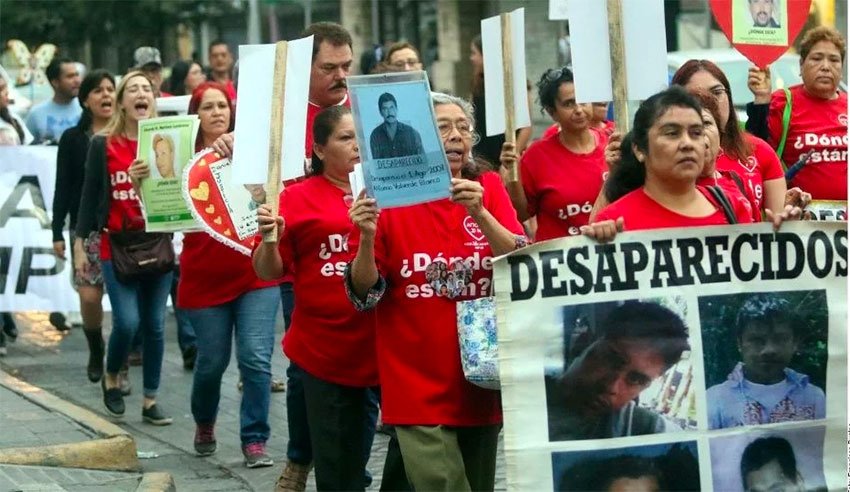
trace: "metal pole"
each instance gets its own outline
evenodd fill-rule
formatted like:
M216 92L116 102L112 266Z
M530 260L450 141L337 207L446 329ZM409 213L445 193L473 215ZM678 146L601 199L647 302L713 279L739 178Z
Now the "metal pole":
M249 44L260 44L260 17L258 4L258 0L249 0L248 6L249 6L248 18L247 35Z
M372 37L372 41L373 45L380 44L380 34L379 17L379 13L378 0L371 0L371 15Z

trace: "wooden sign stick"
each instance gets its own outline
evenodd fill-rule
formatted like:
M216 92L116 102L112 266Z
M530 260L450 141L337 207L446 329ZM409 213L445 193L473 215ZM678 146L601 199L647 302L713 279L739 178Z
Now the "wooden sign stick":
M506 143L515 144L516 138L515 118L514 109L514 101L512 37L510 14L500 13L503 74L504 99L505 109L505 139ZM515 163L508 171L508 178L510 182L516 182L519 180L517 163Z
M617 131L624 133L630 131L630 125L626 71L625 49L623 44L624 36L622 22L622 0L607 0L607 8L609 23L609 35L610 57L612 80L612 88L615 122Z
M266 193L266 204L271 207L273 216L277 217L279 213L279 199L281 184L281 165L283 134L284 97L286 72L287 52L287 44L284 40L276 43L271 105L270 129L268 167L268 175L265 187ZM263 242L274 243L278 240L277 229L263 235Z

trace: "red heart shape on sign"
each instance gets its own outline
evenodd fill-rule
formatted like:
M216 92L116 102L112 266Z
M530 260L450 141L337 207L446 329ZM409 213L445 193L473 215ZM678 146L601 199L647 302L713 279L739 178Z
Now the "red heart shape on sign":
M229 159L223 159L211 149L206 149L195 155L184 170L183 189L184 197L194 218L204 231L218 241L250 257L256 233L256 212L252 212L245 204L250 203L251 195L243 185L236 184L230 185L230 169L231 163Z
M737 50L756 65L762 69L783 55L793 43L806 21L812 0L783 0L777 1L751 0L708 0L715 19L723 32Z

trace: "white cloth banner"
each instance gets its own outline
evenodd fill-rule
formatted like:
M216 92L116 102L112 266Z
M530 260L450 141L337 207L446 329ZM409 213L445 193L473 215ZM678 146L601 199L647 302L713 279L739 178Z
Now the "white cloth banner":
M789 490L840 490L846 485L847 359L847 223L785 223L777 234L769 224L663 230L620 234L615 241L601 245L581 236L539 243L497 260L494 271L508 490L715 490L729 492L765 489L766 479L780 479L774 463L796 463L795 470L784 470Z
M57 146L0 146L0 312L37 310L65 312L79 310L79 299L72 285L73 266L70 259L70 250L72 246L66 229L65 234L67 260L61 260L54 255L52 245L51 214L55 183Z

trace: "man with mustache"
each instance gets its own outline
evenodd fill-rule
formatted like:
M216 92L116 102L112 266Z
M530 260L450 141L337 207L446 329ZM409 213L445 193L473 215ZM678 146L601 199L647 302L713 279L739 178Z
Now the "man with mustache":
M725 382L713 386L707 390L709 428L713 429L791 421L822 419L825 415L825 396L822 389L810 383L809 377L788 367L797 351L801 334L807 326L788 301L773 294L757 294L749 298L739 310L736 323L736 338L742 361L735 366Z
M760 28L779 28L780 26L773 17L774 4L774 0L748 0L748 4L750 13L754 22L753 27Z
M381 159L423 154L424 151L419 133L412 127L397 120L398 111L396 98L392 94L387 92L380 95L378 99L378 106L380 114L384 118L384 122L379 125L371 132L370 145L373 159Z
M682 320L673 312L658 304L650 302L628 301L616 307L596 329L597 338L571 361L560 378L547 381L547 399L550 441L608 438L658 433L679 429L676 425L649 408L638 405L637 399L641 392L679 361L683 352L689 349L687 329Z

